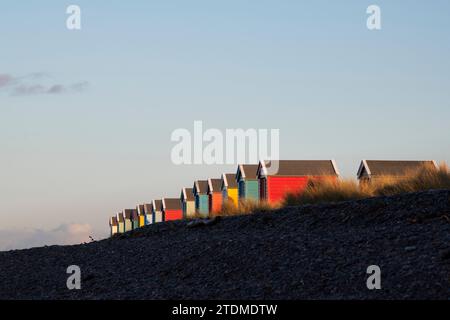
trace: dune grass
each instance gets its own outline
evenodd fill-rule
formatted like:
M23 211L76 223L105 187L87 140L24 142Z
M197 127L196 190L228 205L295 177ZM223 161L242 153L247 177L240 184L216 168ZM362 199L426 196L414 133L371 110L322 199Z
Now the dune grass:
M287 195L284 202L286 206L320 203L325 203L349 200L354 200L371 197L385 195L394 195L403 193L414 192L436 189L450 189L450 173L447 164L441 164L438 169L429 167L407 173L404 177L396 178L388 176L378 177L369 183L360 183L353 179L340 179L336 180L318 179L311 179L303 192Z
M261 212L268 211L281 207L278 205L271 205L266 202L257 201L251 200L242 200L239 202L239 206L230 201L226 201L223 206L221 211L213 214L213 216L233 216L250 214L256 212Z
M211 214L210 217L221 216L232 216L245 215L257 212L265 212L287 206L292 206L310 204L329 203L350 200L355 200L386 195L393 195L412 192L424 191L434 189L450 189L450 172L447 165L443 162L437 169L428 167L417 171L408 172L405 176L401 177L382 176L378 177L369 183L360 183L355 179L317 179L311 178L308 183L306 189L301 192L292 194L288 194L282 202L277 204L270 204L266 202L246 200L240 202L238 207L230 201L224 204L221 211ZM201 218L197 213L194 218Z

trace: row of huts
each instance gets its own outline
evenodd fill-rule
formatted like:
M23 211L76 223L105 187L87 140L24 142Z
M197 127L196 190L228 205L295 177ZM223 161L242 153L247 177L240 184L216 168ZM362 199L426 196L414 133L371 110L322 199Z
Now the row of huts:
M112 235L129 231L147 225L161 222L191 218L195 216L206 217L221 211L225 201L238 207L242 200L264 201L270 204L275 204L283 200L288 193L301 192L307 185L308 181L311 177L336 179L340 176L335 160L278 160L276 161L261 161L257 164L239 164L235 173L223 173L220 178L211 178L204 180L196 180L191 188L187 187L181 189L180 197L156 199L148 203L137 205L135 209L126 209L111 218L109 223ZM401 176L412 170L416 170L424 166L438 167L434 160L423 161L371 160L362 160L356 175L360 182L367 182L382 176Z

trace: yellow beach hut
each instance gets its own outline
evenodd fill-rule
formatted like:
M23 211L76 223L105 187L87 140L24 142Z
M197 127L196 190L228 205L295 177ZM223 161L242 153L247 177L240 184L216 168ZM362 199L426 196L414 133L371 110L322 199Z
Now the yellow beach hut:
M144 206L145 205L141 204L136 207L138 213L139 219L139 227L142 227L146 225L145 220L145 213Z
M221 187L223 198L223 204L227 203L231 203L235 206L239 205L238 204L239 199L238 190L238 185L236 179L236 174L233 173L229 174L224 174L226 173L222 174Z

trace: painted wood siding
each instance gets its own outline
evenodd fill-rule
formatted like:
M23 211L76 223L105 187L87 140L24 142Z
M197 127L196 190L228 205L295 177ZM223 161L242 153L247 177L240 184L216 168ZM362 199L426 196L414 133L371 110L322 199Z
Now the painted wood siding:
M196 210L199 215L203 217L207 217L209 213L209 208L208 201L209 203L208 195L201 194L196 196Z
M306 176L295 177L287 176L268 176L267 179L267 191L266 189L267 198L266 200L270 203L277 203L283 200L285 196L289 193L296 193L300 192L306 188L309 178Z
M222 207L223 198L221 192L215 192L209 195L209 203L210 213L217 213L221 211Z
M165 218L165 221L169 221L180 220L183 218L183 213L181 209L179 210L165 210L164 214Z
M195 201L185 201L187 202L183 202L183 218L191 218L195 216L195 212L196 210L195 205Z
M140 228L139 227L139 220L133 220L132 222L132 226L133 230L136 229Z
M139 218L139 227L141 227L145 226L146 222L145 224L145 215L140 215Z
M123 222L119 222L118 225L118 233L122 233L125 232L124 228L124 224Z
M234 205L237 205L238 203L239 196L238 195L238 188L227 188L226 193L226 199L233 202Z
M249 180L245 182L245 199L247 199L255 201L259 201L259 185L258 180Z
M124 226L124 230L125 232L130 231L131 231L133 227L132 226L132 221L128 219L125 219Z
M163 213L160 211L154 211L153 216L153 223L157 223L165 221L164 220Z
M153 224L153 215L151 214L146 214L145 217L145 223L146 225Z
M245 198L245 180L240 180L238 183L238 195L240 200L246 199Z
M114 225L112 226L111 227L111 236L112 236L117 233L118 233L118 226Z

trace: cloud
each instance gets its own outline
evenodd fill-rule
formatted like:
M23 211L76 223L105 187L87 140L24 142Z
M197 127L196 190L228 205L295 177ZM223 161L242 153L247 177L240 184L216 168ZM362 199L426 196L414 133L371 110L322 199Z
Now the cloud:
M48 74L41 72L35 72L19 78L9 74L0 74L0 89L8 92L14 96L42 95L46 94L51 95L56 95L70 93L79 93L87 89L90 84L86 81L77 82L67 85L61 84L49 83L50 76Z
M52 230L32 229L28 228L20 229L0 230L0 251L3 251L15 249L21 249L33 247L37 247L47 245L65 245L78 244L91 241L90 237L93 233L93 228L88 224L71 223L73 224L63 224Z
M12 83L14 79L11 75L7 74L0 74L0 89L9 85Z

